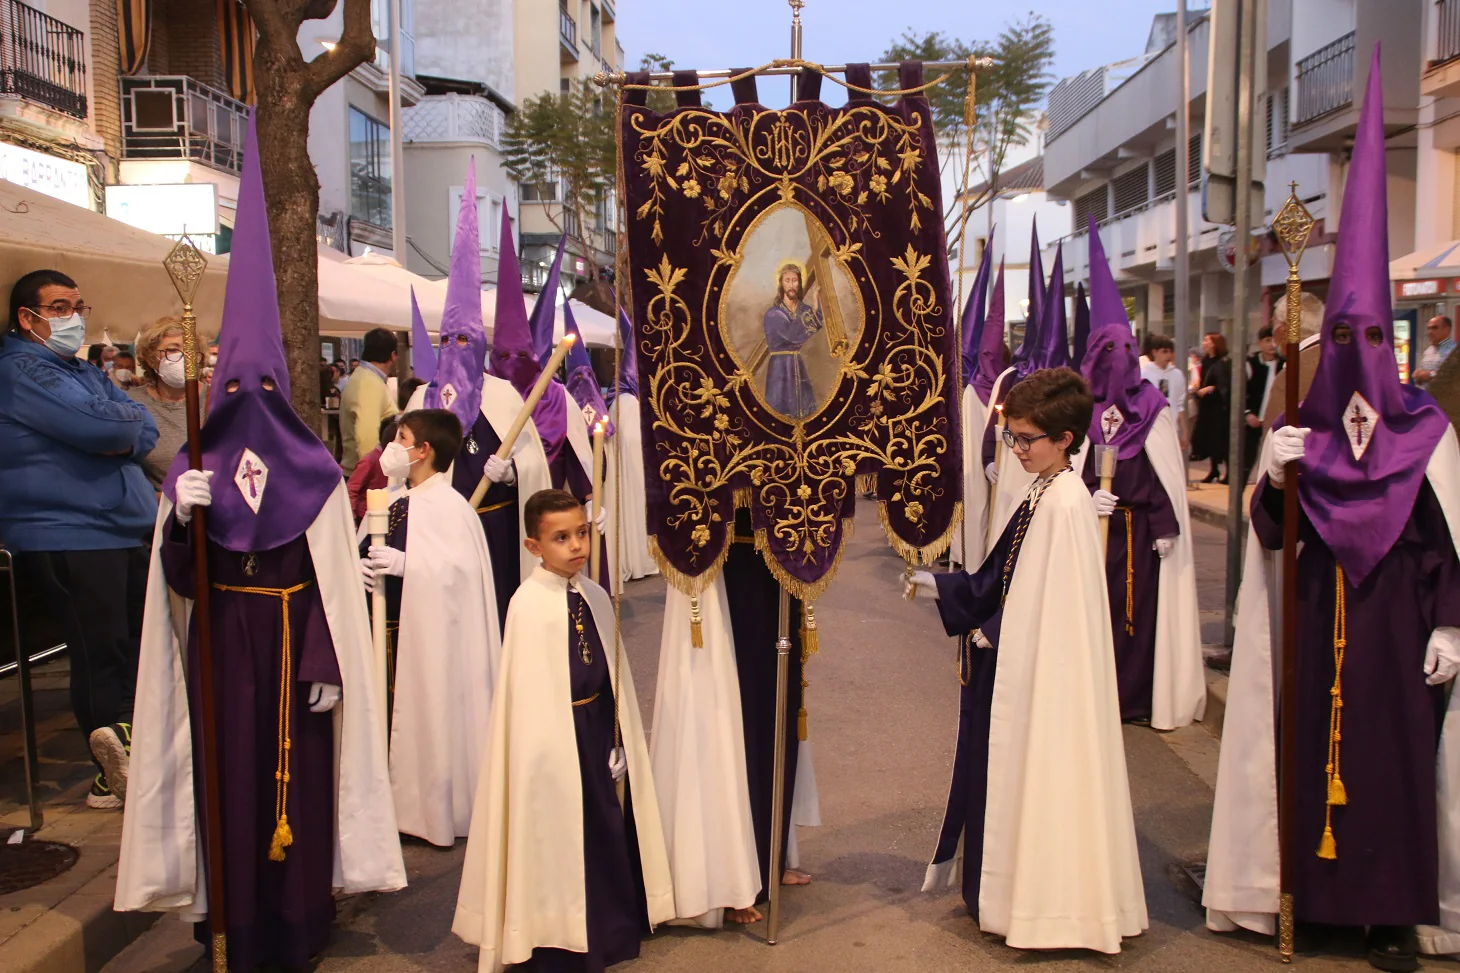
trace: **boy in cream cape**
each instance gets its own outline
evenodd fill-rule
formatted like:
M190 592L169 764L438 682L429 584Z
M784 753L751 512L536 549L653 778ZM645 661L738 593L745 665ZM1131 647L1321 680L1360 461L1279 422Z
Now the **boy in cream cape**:
M674 900L647 747L627 658L614 637L614 615L606 592L580 573L588 558L590 527L580 501L562 490L541 490L529 499L524 510L527 548L543 563L520 587L509 606L491 731L476 798L453 931L466 942L480 946L479 970L494 971L531 960L537 971L595 971L638 956L641 936L674 916Z
M1013 388L1004 403L1004 443L1034 480L983 564L973 573L913 574L906 589L934 597L948 635L961 638L959 674L963 692L953 782L938 846L923 889L961 884L964 900L983 932L1004 936L1008 946L1023 949L1083 948L1117 954L1123 937L1141 934L1147 923L1121 730L1103 557L1092 500L1069 460L1082 447L1092 416L1093 399L1085 381L1068 367L1036 371Z

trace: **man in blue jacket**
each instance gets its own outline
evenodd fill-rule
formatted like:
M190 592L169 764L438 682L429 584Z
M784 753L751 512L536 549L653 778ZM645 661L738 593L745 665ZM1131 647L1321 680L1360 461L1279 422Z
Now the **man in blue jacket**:
M8 317L0 345L0 543L16 554L17 572L48 594L46 608L64 627L70 662L72 707L100 770L86 801L90 807L120 808L125 797L131 718L148 562L148 546L156 514L156 497L140 464L159 436L152 416L93 365L76 358L90 311L74 281L59 272L39 269L18 279L11 292Z

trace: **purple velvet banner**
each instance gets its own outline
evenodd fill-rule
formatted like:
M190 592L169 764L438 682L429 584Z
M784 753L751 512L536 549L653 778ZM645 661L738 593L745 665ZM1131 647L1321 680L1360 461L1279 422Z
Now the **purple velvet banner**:
M778 578L798 597L817 598L834 575L856 499L856 476L873 478L888 538L903 557L927 563L943 552L961 515L956 347L934 132L925 98L908 97L888 107L856 92L844 107L832 108L818 100L821 76L803 71L800 102L782 112L756 105L753 80L736 83L737 107L723 114L699 107L696 92L679 94L680 108L662 115L643 107L644 92L630 89L621 121L628 223L628 279L619 284L634 313L649 528L667 577L692 593L711 581L730 544L736 506L749 506L761 550ZM920 85L921 65L902 67L901 88ZM869 88L865 66L851 66L848 80Z

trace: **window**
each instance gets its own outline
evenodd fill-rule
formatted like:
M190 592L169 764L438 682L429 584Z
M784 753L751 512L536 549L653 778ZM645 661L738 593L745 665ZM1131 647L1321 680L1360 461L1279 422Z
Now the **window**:
M1173 148L1158 155L1154 161L1155 193L1158 197L1174 192L1176 185L1176 154Z
M480 249L481 255L495 255L499 252L504 199L479 187L477 191ZM464 187L456 186L449 189L448 202L449 212L447 249L449 250L455 233Z
M1135 168L1116 177L1114 181L1114 205L1117 213L1124 213L1144 205L1148 200L1148 166L1143 163Z
M1089 218L1093 217L1097 223L1104 221L1109 216L1107 186L1103 184L1075 199L1074 225L1079 228L1085 228Z
M388 126L352 107L350 113L351 216L382 228L391 229L390 135Z
M524 183L521 187L521 201L526 202L556 202L558 198L557 182L548 182L546 183Z

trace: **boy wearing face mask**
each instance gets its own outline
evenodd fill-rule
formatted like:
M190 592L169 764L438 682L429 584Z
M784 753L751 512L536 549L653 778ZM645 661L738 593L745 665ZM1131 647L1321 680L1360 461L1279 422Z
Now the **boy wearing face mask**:
M390 744L391 778L399 830L446 848L467 834L482 752L488 733L500 646L492 566L484 535L467 500L454 489L447 473L461 446L461 426L450 410L423 409L407 413L399 421L396 437L381 453L381 471L406 485L396 492L390 508L386 544L367 546L359 567L368 591L385 582L388 593L388 616L395 624Z
M147 410L126 396L99 369L75 357L84 340L89 309L74 281L58 271L40 270L21 277L12 287L6 328L0 343L0 440L7 446L0 454L0 539L17 557L17 571L43 588L47 599L37 609L62 624L71 660L72 699L78 725L89 735L99 772L87 802L92 807L119 808L125 795L132 708L147 561L144 544L151 533L157 502L140 462L158 441L157 426Z

